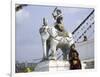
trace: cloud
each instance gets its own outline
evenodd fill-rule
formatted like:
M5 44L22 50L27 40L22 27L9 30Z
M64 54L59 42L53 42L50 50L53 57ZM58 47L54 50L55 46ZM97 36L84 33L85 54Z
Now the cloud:
M75 14L81 11L81 9L77 8L68 8L64 9L65 13L70 14ZM83 10L83 9L82 8L82 10Z
M23 9L22 9L17 12L16 13L16 22L19 24L28 20L30 16L30 14L27 10Z

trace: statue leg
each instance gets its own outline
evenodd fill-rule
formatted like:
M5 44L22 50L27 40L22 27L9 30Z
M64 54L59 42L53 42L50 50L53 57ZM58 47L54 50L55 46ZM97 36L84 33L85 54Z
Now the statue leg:
M61 49L63 53L63 60L67 61L69 56L69 53L70 49L68 48L64 48L64 47Z
M66 62L67 58L67 49L65 48L60 49L62 50L63 54L63 60L65 60Z
M46 47L46 40L42 40L43 48L43 60L47 58L47 56L46 53L47 55L46 49L47 45Z
M48 39L46 43L47 47L46 49L47 53L46 52L47 58L48 59L49 59L49 55L50 45L50 40Z
M52 59L55 60L56 60L56 48L58 43L59 42L53 39L52 40L50 44L52 55Z

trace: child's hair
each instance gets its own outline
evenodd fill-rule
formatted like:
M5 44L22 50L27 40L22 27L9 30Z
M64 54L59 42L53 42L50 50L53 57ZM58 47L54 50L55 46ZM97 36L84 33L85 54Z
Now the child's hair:
M72 43L71 48L74 46L75 49L75 44L73 44Z

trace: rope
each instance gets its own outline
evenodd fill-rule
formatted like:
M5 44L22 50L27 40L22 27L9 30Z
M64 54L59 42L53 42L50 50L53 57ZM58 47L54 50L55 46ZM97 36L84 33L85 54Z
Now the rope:
M71 33L74 34L75 34L75 33L86 21L94 12L94 9L85 19L76 29Z
M82 38L82 35L83 37L85 33L86 34L89 29L90 29L93 24L94 26L94 22L91 24L90 24L88 28L78 37L77 41Z

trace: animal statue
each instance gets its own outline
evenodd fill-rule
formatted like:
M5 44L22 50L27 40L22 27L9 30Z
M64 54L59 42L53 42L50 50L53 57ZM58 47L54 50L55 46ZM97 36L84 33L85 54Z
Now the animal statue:
M40 29L40 31L39 29L41 37L43 49L43 60L49 59L49 50L52 52L51 57L51 59L56 60L57 60L56 53L59 47L62 51L63 53L63 60L67 60L71 45L74 44L74 40L71 33L69 32L68 31L68 36L64 37L65 36L60 36L58 35L59 31L53 26L48 26L46 22L45 23L45 19L43 19L43 25Z

